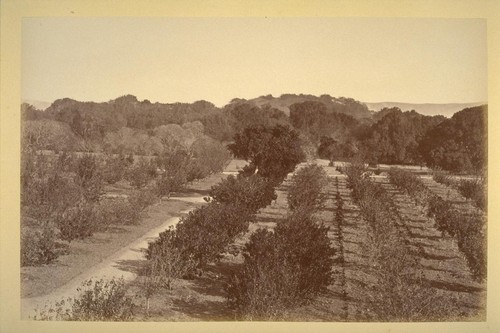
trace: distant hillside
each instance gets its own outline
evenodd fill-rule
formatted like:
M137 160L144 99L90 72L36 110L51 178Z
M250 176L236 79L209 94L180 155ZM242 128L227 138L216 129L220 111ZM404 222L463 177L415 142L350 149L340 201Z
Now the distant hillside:
M247 100L237 98L232 100L231 103L248 102L260 107L266 105L281 110L289 116L290 110L290 105L307 101L313 101L322 102L328 109L332 111L349 115L357 119L367 118L371 118L372 114L363 103L351 98L340 97L336 98L329 95L322 95L318 97L313 95L303 94L284 94L279 97L274 97L271 95L261 96L253 99Z
M433 116L434 115L442 115L449 118L455 113L464 109L472 107L481 105L487 103L459 103L437 104L428 103L422 104L409 103L391 102L367 103L365 101L366 106L372 111L379 111L384 108L388 108L397 107L403 111L407 111L414 110L419 113L423 115Z
M51 104L50 102L41 101L33 100L22 100L22 103L26 103L31 105L37 109L42 111L48 108Z

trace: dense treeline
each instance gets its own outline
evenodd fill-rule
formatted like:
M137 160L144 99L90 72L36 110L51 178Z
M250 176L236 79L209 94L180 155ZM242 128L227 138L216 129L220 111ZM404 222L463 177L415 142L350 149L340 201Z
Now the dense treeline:
M397 108L384 109L373 114L364 109L364 104L348 98L336 98L326 95L319 97L304 95L263 96L253 100L235 99L223 108L218 108L208 102L164 104L137 100L135 96L127 95L106 103L78 102L67 98L55 101L46 111L39 111L28 105L22 106L23 124L23 140L40 149L67 151L71 150L146 155L159 155L165 142L175 142L188 148L203 141L228 143L232 141L235 134L249 127L291 126L297 130L305 153L310 157L315 154L322 158L341 160L360 155L372 164L420 164L455 172L481 173L486 161L486 130L485 123L487 106L474 107L457 112L451 119L440 116L425 116L412 111L403 112Z
M487 127L486 123L487 115L487 106L468 108L454 114L453 117L442 122L437 126L428 131L419 144L419 150L424 161L431 167L439 167L446 170L457 172L464 171L475 172L480 173L486 167L487 145Z

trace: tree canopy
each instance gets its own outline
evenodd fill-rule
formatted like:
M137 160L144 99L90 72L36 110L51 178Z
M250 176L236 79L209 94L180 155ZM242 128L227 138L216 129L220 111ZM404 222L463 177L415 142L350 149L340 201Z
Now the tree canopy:
M248 173L256 173L266 178L274 180L281 180L285 178L288 173L292 172L297 164L304 160L305 156L300 145L299 133L287 126L279 125L271 127L267 127L260 125L245 128L242 132L235 135L234 140L228 147L235 157L244 159L250 161L249 166L244 171Z

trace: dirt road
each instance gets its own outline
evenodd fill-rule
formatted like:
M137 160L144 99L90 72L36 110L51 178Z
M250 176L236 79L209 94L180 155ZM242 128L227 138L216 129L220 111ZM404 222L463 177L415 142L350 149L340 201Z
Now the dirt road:
M77 288L85 281L91 278L98 279L104 278L109 279L114 278L122 278L127 281L131 281L135 279L137 275L135 271L128 268L127 263L145 260L144 251L147 247L149 242L157 238L161 232L178 223L182 215L188 213L191 209L178 212L180 216L170 218L162 225L149 231L139 238L114 253L98 264L90 268L83 273L75 277L67 283L48 294L43 296L21 299L21 318L26 319L34 315L37 308L41 309L47 304L53 303L69 297L73 297L77 295ZM180 200L188 202L203 202L203 196L194 196L190 197L179 197L171 198L171 200Z

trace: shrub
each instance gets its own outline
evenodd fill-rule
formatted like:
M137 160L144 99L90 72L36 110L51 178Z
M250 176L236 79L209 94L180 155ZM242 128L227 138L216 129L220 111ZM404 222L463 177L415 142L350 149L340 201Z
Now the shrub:
M452 203L436 196L429 200L428 212L428 216L433 218L436 224L437 229L444 233L449 234L457 239L459 249L463 252L473 275L478 279L484 279L486 275L486 224L482 214L472 213L466 214L453 207Z
M390 182L395 185L401 189L408 194L413 195L419 192L425 191L426 188L421 179L416 175L408 171L396 168L391 168L388 173Z
M149 244L146 257L153 262L153 268L166 273L170 277L183 278L193 276L197 268L202 268L208 263L219 260L226 249L235 239L239 235L247 230L251 217L250 212L243 207L213 202L191 212L180 220L175 229L170 229L160 234L160 238Z
M156 193L160 196L168 195L172 192L178 191L182 189L183 185L187 183L187 175L186 170L179 169L177 170L168 170L163 173L156 181Z
M438 196L434 194L429 200L427 210L427 215L434 219L436 227L438 230L451 236L456 236L456 230L455 225L460 219L461 214L454 209L450 201L445 200Z
M105 159L104 164L102 168L102 174L103 180L109 184L113 184L125 178L126 171L129 164L126 160L124 155L113 156L109 155Z
M328 182L326 173L321 166L314 164L305 167L297 171L292 178L292 183L288 191L288 203L291 210L295 210L299 209L312 212L322 207L327 197L321 192Z
M182 247L188 253L192 254L194 259L199 267L203 267L206 263L217 261L225 250L227 246L233 242L237 236L247 231L250 218L250 212L244 207L228 204L211 203L191 212L179 222L176 229L179 239L183 242Z
M125 198L111 198L102 200L96 208L97 212L96 217L100 223L100 228L102 228L111 225L129 225L136 224L139 219L141 209L130 204L129 200Z
M429 193L427 189L421 179L416 175L408 171L396 168L391 168L388 173L390 182L395 185L405 193L413 197L416 201L416 203L424 207L428 201Z
M211 188L209 195L213 198L214 201L222 203L238 205L248 208L251 212L255 213L260 209L268 206L271 202L277 198L272 182L257 175L253 175L248 177L241 176L235 177L231 175L227 177L227 178Z
M155 177L156 173L156 167L154 162L146 160L145 158L141 158L138 163L130 167L126 175L127 180L130 182L130 185L138 189L139 189L145 186Z
M327 235L328 228L317 224L308 216L300 214L295 214L280 223L273 232L261 228L253 234L245 248L243 269L233 275L227 287L228 301L244 319L262 320L279 318L290 308L306 303L316 295L324 290L332 281L333 250Z
M129 205L140 211L144 210L147 207L153 204L158 201L158 197L157 196L153 191L149 190L138 190L140 191L135 191L131 194L129 195L128 200Z
M469 200L472 200L476 206L482 210L484 210L486 205L486 198L484 186L484 181L481 179L475 179L471 180L465 179L461 179L457 185L457 189L463 197Z
M34 320L57 320L80 321L122 321L131 319L133 314L133 303L131 298L126 295L126 288L124 279L114 279L108 280L101 279L97 280L90 279L84 282L81 287L77 288L79 294L77 297L59 301L52 305L47 306L36 314Z
M361 193L360 192L363 188L362 184L366 183L365 181L369 176L367 168L363 162L358 160L354 160L346 166L342 168L342 173L347 176L347 184L348 188L352 189L352 195L355 201L358 201Z
M169 283L171 278L187 278L192 276L196 270L197 266L193 254L187 253L183 245L183 240L180 238L178 233L172 228L170 228L160 234L159 238L149 244L146 253L146 258L148 259L151 276L163 276Z
M50 263L57 258L58 255L56 247L56 231L54 227L49 225L47 225L39 229L23 228L21 232L21 266L28 266L46 264Z
M435 171L433 174L433 180L437 182L438 183L451 187L453 187L455 186L455 182L451 176L444 172L440 171Z
M71 241L75 239L82 239L91 236L94 232L98 230L100 219L94 204L84 201L80 201L74 206L69 208L62 213L57 215L55 219L60 232L59 237L64 240Z
M83 194L86 200L93 202L97 202L103 192L103 184L102 175L99 169L99 166L96 158L90 154L86 154L76 160L76 175L75 180L78 185L83 189Z

